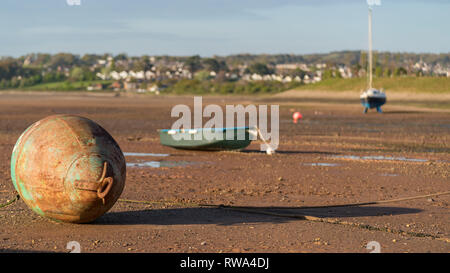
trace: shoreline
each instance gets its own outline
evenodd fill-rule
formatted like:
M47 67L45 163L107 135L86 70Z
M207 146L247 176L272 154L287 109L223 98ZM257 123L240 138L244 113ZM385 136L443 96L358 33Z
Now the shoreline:
M0 99L8 99L21 98L25 96L32 98L52 98L57 99L63 97L68 100L87 97L94 98L110 98L116 100L125 99L138 99L144 102L148 100L190 100L195 96L200 96L208 100L220 99L231 102L236 100L241 102L258 104L263 103L276 103L280 105L336 105L360 107L359 98L359 92L355 91L333 91L301 90L294 89L275 94L259 94L253 95L231 94L164 94L156 95L147 93L143 94L131 92L122 92L118 93L114 92L96 91L42 91L10 90L0 91ZM434 94L403 92L387 92L388 101L385 107L398 110L419 111L450 112L450 94Z

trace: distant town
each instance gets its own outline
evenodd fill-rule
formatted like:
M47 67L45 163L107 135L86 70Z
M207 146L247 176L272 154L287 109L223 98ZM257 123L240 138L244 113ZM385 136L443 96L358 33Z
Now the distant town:
M286 54L274 55L255 55L245 54L222 57L218 56L205 58L198 56L179 57L171 56L129 56L125 54L112 55L108 54L99 55L88 54L82 56L66 53L52 54L30 54L16 58L8 57L0 57L0 89L52 90L121 91L158 94L162 92L185 93L207 92L212 93L243 93L276 92L300 85L316 83L331 78L361 78L367 76L367 53L359 51L344 51L325 54L293 55ZM423 54L379 52L374 55L374 77L450 77L450 54Z

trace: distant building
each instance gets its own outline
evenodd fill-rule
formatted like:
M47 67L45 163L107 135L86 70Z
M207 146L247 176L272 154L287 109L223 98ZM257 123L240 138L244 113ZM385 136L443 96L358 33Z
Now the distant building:
M283 77L281 75L277 75L273 74L271 75L273 80L281 82L283 81Z
M152 71L146 71L145 74L145 79L150 80L156 78L156 74Z
M121 79L126 79L128 76L128 72L124 71L123 71L119 73Z
M28 65L32 64L33 60L34 59L30 56L27 56L24 61L23 64L24 66L28 66Z
M103 85L99 83L95 84L94 84L87 87L87 90L90 91L94 91L103 90Z
M111 71L109 75L112 79L116 80L116 81L121 79L121 78L120 74L116 71L112 71L112 73Z
M311 83L311 79L309 75L307 74L306 73L303 79L303 82L307 84Z
M228 75L229 79L233 80L237 80L239 78L238 74L234 73L232 73Z
M309 71L309 69L307 65L306 64L298 63L289 63L287 64L276 64L276 66L275 66L277 70L293 70L300 69L305 71Z
M281 82L286 83L292 82L292 77L288 76L286 76L283 80L283 81Z
M106 75L99 72L96 74L97 77L103 80L105 80L107 76Z
M255 73L251 75L251 80L258 81L260 81L264 78L260 75Z
M124 82L124 89L127 91L136 91L137 89L137 83L135 82Z
M315 76L314 75L313 82L319 82L323 79L319 76Z
M149 85L147 88L147 91L154 93L158 92L159 94L160 89L158 85L154 84L153 85Z
M114 90L114 91L118 91L122 89L122 84L118 81L116 81L112 83L109 87L110 88Z

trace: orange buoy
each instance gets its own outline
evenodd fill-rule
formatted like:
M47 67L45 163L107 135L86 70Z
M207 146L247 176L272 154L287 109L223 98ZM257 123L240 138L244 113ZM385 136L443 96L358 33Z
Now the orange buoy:
M293 115L293 122L295 123L299 122L297 121L303 118L303 117L301 113L299 112L295 112Z
M119 146L106 130L96 123L86 118L70 115L56 115L48 117L33 124L20 136L13 150L11 161L11 174L14 187L28 206L39 215L58 221L77 223L91 222L105 213L115 204L123 190L126 177L126 166L124 156Z

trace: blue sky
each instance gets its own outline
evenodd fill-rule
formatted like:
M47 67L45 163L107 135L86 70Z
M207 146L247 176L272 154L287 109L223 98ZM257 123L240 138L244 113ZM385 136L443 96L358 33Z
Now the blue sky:
M223 55L242 53L279 53L296 54L319 53L342 50L361 50L367 48L367 5L365 0L169 0L160 1L148 0L81 0L81 6L69 6L66 0L2 0L0 10L0 56L18 56L34 52L50 53L69 52L78 54L93 53L126 53L130 55L191 55L198 54L202 56ZM450 0L382 0L382 6L374 8L374 49L385 51L450 53Z

